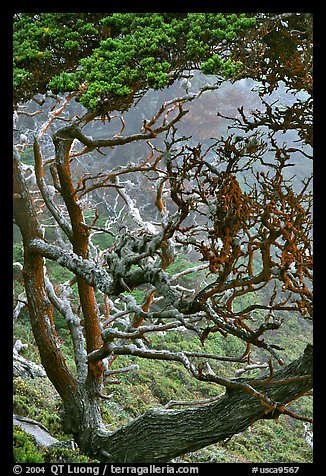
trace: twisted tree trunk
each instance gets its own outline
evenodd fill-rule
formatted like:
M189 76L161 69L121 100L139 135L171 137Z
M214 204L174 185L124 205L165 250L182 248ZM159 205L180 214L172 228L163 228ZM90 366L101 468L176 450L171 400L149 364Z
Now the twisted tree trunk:
M255 380L237 379L237 382L249 382L252 387L263 392L277 404L274 409L268 409L259 400L240 389L227 389L226 393L215 403L198 407L181 410L152 409L117 431L106 435L100 432L93 433L91 439L92 449L89 445L90 440L84 439L82 433L77 433L75 437L83 450L93 452L100 460L115 463L165 463L178 456L191 451L195 451L208 445L222 441L244 430L258 420L263 419L275 419L279 417L282 411L282 406L291 402L312 388L312 355L313 347L308 344L303 355L298 359L276 372L272 380L268 377Z
M147 412L124 427L112 433L106 431L102 422L99 403L98 378L102 371L101 367L96 368L89 363L88 376L85 381L78 381L68 368L57 339L51 305L45 290L44 274L43 270L44 258L35 251L32 243L43 238L27 188L19 167L17 157L14 157L15 220L21 230L24 244L24 265L23 274L29 311L33 332L39 349L42 362L48 376L62 398L65 411L65 419L66 431L73 434L82 451L103 461L119 463L163 463L183 454L226 439L244 430L258 420L264 418L277 418L284 409L282 407L311 389L312 385L312 346L307 346L305 353L297 360L276 372L273 376L258 380L237 379L229 383L226 393L214 404L180 410L154 409ZM100 346L95 337L88 351L94 351ZM99 334L95 332L93 337Z

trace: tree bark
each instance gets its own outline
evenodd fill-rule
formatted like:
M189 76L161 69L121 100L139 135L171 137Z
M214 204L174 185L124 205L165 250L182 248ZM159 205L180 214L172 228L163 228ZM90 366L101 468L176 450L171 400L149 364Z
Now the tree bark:
M13 415L13 425L19 426L27 433L33 436L36 444L40 450L60 442L50 434L45 427L38 422L29 418L14 414Z
M122 428L110 434L94 434L92 440L93 448L88 445L85 450L94 452L101 461L116 463L165 463L178 456L224 440L244 430L258 420L263 419L274 419L280 417L281 411L277 405L272 409L265 406L258 400L241 389L230 388L216 403L198 407L181 410L152 409ZM298 398L312 388L312 346L308 345L303 355L298 359L276 372L272 379L268 377L258 380L238 379L235 381L247 383L280 405L285 405Z
M70 218L72 229L72 238L73 252L85 259L88 255L88 240L90 232L87 228L83 226L84 219L83 212L78 202L75 189L72 178L70 166L70 158L69 153L73 140L62 138L59 130L54 137L56 163L61 189L61 194L67 208ZM76 276L80 303L84 317L87 352L91 352L99 348L103 344L96 305L94 288L90 285L80 276ZM94 377L100 385L103 373L103 367L99 361L95 366L90 367L88 376L90 387Z
M51 303L50 303L45 290L44 283L44 257L34 254L29 245L30 241L35 237L42 238L43 236L42 231L37 220L36 215L19 163L18 157L14 153L13 170L14 194L17 197L14 202L14 218L21 231L24 245L24 266L22 270L31 324L34 336L39 350L42 363L49 378L64 401L69 401L74 393L77 389L77 382L70 370L68 369L65 358L60 348L55 328Z
M13 378L22 377L30 377L34 378L38 377L42 378L46 377L46 373L43 367L33 362L28 360L21 356L17 352L13 352Z

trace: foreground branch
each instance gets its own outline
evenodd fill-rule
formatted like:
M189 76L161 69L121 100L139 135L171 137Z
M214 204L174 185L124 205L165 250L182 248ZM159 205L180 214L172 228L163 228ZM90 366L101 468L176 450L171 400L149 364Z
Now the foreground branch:
M130 463L162 463L167 462L177 456L229 438L235 434L243 431L259 419L276 419L282 412L282 407L302 395L303 390L309 390L312 386L312 346L308 345L303 355L298 359L275 373L274 380L276 384L266 385L265 396L276 403L274 407L269 409L262 405L257 399L245 392L240 388L227 389L226 393L215 403L203 406L181 410L152 409L122 428L106 436L98 435L96 439L97 445L101 446L103 453L98 456L107 462L120 463L124 461ZM283 385L276 383L290 378L292 383ZM249 381L253 385L258 384L265 379ZM296 380L297 377L308 376L309 378ZM245 382L245 379L237 379L236 382Z

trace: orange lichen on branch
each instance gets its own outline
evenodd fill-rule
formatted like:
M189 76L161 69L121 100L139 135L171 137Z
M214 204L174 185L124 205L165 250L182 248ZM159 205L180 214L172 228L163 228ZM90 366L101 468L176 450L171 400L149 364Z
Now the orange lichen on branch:
M230 265L233 262L240 256L240 248L236 241L236 237L239 231L247 228L252 210L249 196L243 193L235 175L231 174L224 177L213 177L213 183L208 186L215 189L215 202L216 204L210 214L214 226L209 231L208 236L210 241L209 246L203 244L198 248L202 254L204 259L210 262L209 268L212 273L216 273L222 264L226 262ZM206 182L210 181L206 178Z

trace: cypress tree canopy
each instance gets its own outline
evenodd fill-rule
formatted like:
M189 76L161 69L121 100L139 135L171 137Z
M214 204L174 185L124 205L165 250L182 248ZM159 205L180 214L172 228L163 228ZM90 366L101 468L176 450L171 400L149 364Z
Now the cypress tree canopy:
M227 45L243 31L255 23L255 18L244 14L206 13L24 13L14 16L14 103L30 99L37 93L79 91L79 101L90 111L102 110L107 102L119 97L129 104L135 92L148 88L159 89L173 82L184 69L201 69L206 74L220 73L227 77L233 76L242 64L229 60Z

